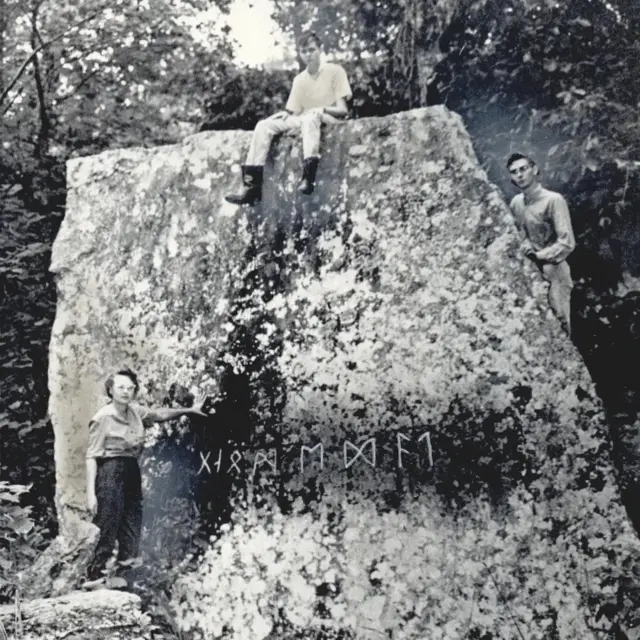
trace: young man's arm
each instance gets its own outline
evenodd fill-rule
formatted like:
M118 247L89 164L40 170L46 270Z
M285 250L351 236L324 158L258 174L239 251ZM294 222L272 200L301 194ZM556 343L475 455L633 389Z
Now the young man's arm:
M346 118L348 115L348 109L347 102L352 96L352 92L346 72L340 65L335 65L332 80L332 86L335 100L333 104L324 108L323 113L336 118Z
M575 241L569 212L566 200L559 194L550 202L550 214L555 230L557 239L554 243L536 252L536 258L542 262L558 263L566 259L571 252L575 249Z
M335 104L331 106L322 108L322 112L333 117L338 118L345 118L348 114L348 107L345 98L338 98Z

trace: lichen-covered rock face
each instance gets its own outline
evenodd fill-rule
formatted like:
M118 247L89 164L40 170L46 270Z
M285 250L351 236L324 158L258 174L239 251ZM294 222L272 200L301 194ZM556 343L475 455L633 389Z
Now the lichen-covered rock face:
M218 531L198 570L176 584L174 603L183 627L207 638L359 637L430 638L591 638L612 626L601 606L612 603L639 548L618 500L601 409L580 357L546 306L546 286L537 272L517 255L517 239L507 206L480 168L460 118L440 106L383 118L344 123L327 131L315 195L294 196L300 161L297 141L287 137L276 144L265 173L264 197L257 209L240 209L222 200L240 181L230 168L247 152L248 132L202 133L177 146L111 152L70 162L67 214L52 254L60 294L50 356L51 413L56 435L58 514L83 509L86 423L102 401L103 380L111 370L127 363L142 375L142 402L159 402L172 384L209 393L216 399L216 416L206 433L190 440L198 464L178 470L213 490L226 486L227 522ZM148 504L157 484L149 479Z

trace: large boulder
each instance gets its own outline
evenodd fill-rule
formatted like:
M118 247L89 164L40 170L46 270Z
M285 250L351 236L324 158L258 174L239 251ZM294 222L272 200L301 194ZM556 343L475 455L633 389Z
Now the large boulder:
M263 202L255 209L233 207L222 196L239 183L230 166L242 160L250 137L245 131L195 134L176 146L115 151L69 162L67 213L52 252L59 296L50 354L51 415L56 435L57 505L61 520L84 509L84 459L88 419L102 402L105 375L125 363L139 372L143 382L141 401L152 404L168 397L176 386L212 395L218 416L189 443L197 455L177 472L213 489L225 485L226 523L217 530L197 572L183 577L175 587L174 605L182 626L206 637L576 638L591 638L631 624L618 605L639 546L621 506L609 455L609 440L600 405L580 356L547 307L545 284L537 271L518 256L516 233L506 205L481 168L459 117L440 106L382 118L350 122L326 131L317 192L307 200L294 195L300 164L297 141L287 136L277 144L267 167ZM157 484L149 476L148 504L157 504Z

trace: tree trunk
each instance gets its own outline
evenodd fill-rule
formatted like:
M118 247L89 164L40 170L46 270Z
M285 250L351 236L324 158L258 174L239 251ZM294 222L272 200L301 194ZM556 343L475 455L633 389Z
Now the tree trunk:
M0 0L0 60L4 59L5 46L6 30L8 22L6 0ZM5 75L3 65L0 65L0 95L4 92Z
M32 14L31 46L32 52L36 53L31 60L34 73L38 103L39 125L37 141L34 155L41 161L47 155L51 130L51 123L47 107L47 102L46 91L44 86L39 58L36 52L39 45L37 22L39 5L35 4Z

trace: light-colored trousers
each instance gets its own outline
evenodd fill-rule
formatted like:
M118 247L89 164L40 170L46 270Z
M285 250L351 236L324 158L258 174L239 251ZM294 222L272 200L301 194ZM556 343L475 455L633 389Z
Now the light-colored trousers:
M566 260L557 264L547 263L542 263L541 268L543 276L549 283L548 299L550 306L554 313L560 320L564 324L568 334L571 335L571 324L570 320L571 312L570 302L573 283L570 268Z
M329 120L318 111L310 111L298 116L291 115L284 118L278 118L270 117L258 122L254 130L245 165L253 166L264 165L273 139L277 135L292 131L301 131L302 135L303 158L307 158L320 155L321 127L322 123Z

